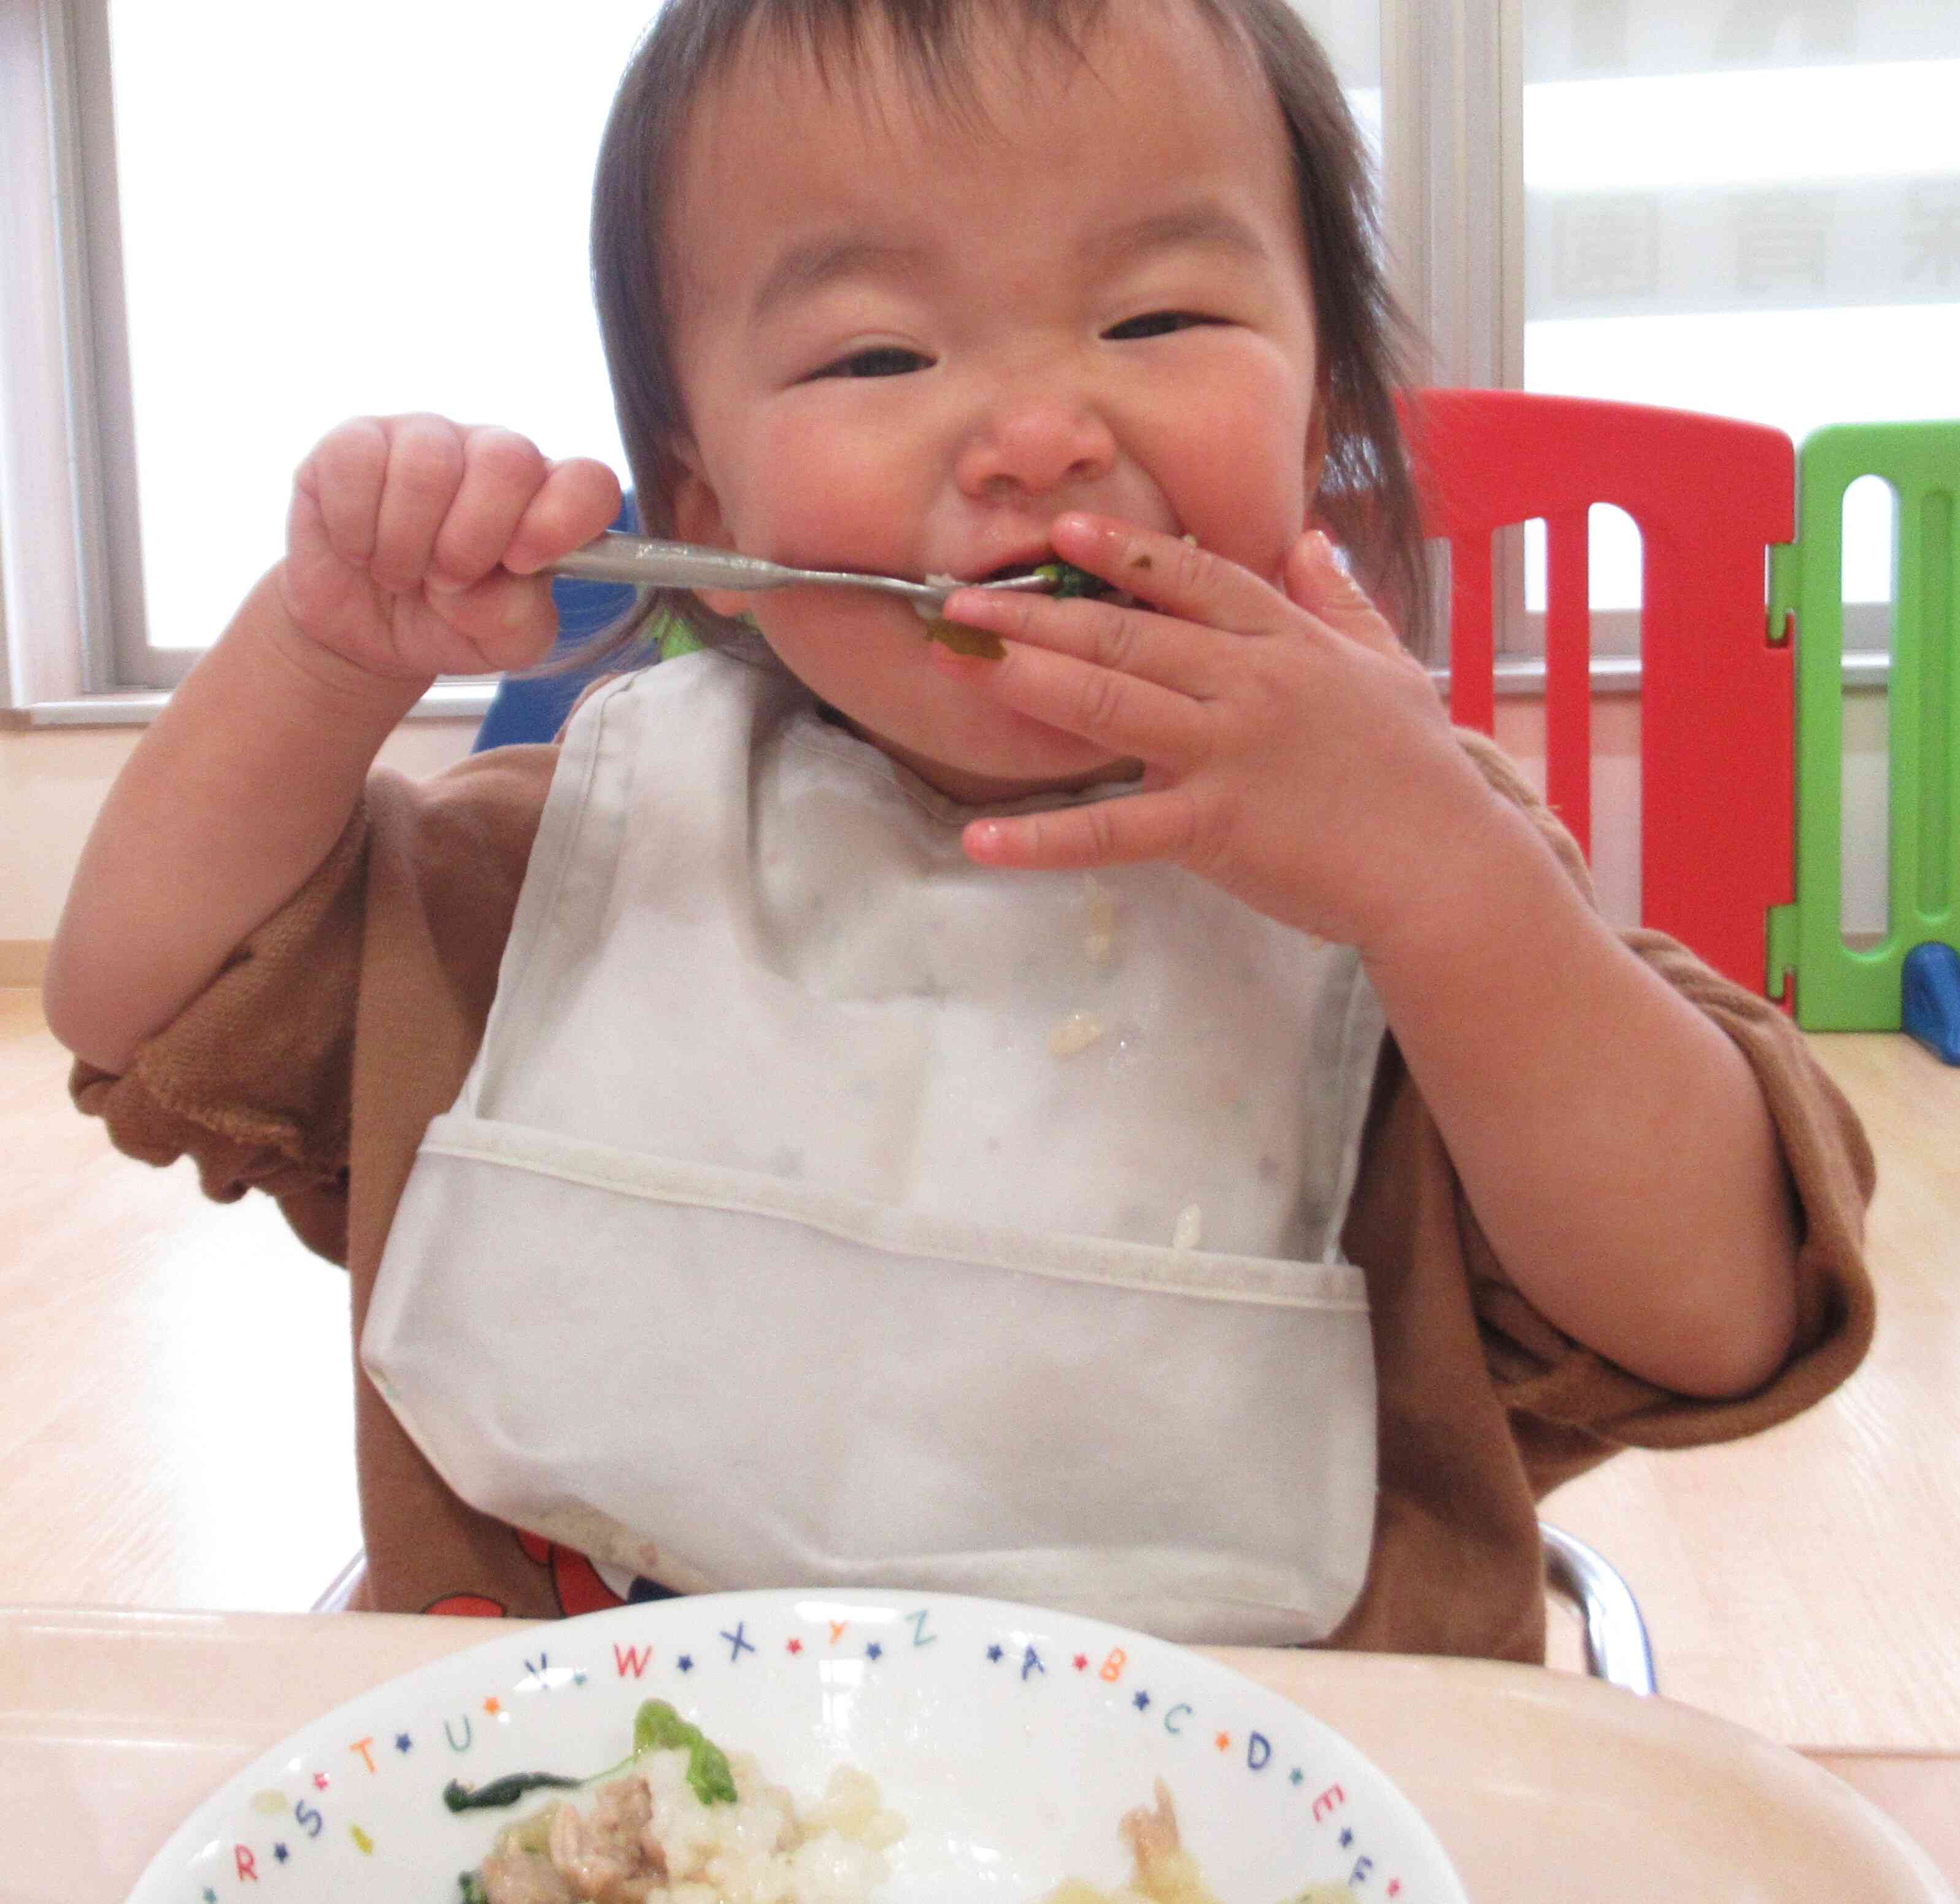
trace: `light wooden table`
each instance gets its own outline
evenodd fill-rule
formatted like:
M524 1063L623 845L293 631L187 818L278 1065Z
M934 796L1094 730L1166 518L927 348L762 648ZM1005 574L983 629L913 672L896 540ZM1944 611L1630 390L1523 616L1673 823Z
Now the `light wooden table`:
M1953 1904L1960 1867L1960 1755L1866 1761L1867 1799L1813 1763L1730 1724L1663 1699L1643 1700L1594 1681L1492 1663L1250 1649L1202 1649L1302 1705L1360 1747L1405 1793L1435 1830L1477 1904L1732 1904L1735 1899ZM364 1690L490 1637L509 1677L485 1673L475 1689L523 1693L515 1667L534 1648L521 1623L383 1616L208 1616L0 1608L0 1679L19 1693L0 1712L0 1823L10 1854L0 1870L0 1904L113 1904L183 1820L254 1757ZM601 1685L613 1680L614 1647L632 1623L684 1621L686 1602L608 1614L581 1655ZM338 1733L324 1747L332 1778L372 1774L373 1763ZM385 1712L363 1714L351 1736L391 1731L413 1715L414 1699L395 1694ZM218 1881L221 1904L244 1904L274 1888L255 1873L253 1883ZM256 1775L273 1786L310 1768L282 1754L278 1769ZM620 1723L650 1689L635 1680L619 1689ZM704 1690L692 1679L660 1693L688 1703Z

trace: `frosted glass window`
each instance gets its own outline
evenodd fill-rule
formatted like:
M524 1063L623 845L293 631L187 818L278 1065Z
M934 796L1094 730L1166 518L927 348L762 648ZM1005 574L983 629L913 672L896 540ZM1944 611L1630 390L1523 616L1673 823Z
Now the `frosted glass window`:
M1370 146L1378 168L1382 156L1382 100L1381 72L1380 17L1379 7L1351 5L1346 0L1293 0L1293 4L1322 46L1339 78L1351 110Z
M1706 411L1774 424L1797 440L1825 423L1960 417L1960 6L1925 7L1920 0L1525 0L1526 383L1529 389ZM1890 551L1877 514L1853 523L1846 561L1863 599L1882 600L1890 590ZM1596 609L1627 609L1638 599L1624 542L1618 558L1596 547L1592 582ZM1528 601L1542 603L1542 571L1527 574Z
M589 454L623 468L590 302L586 249L591 167L614 85L650 14L649 0L590 0L555 11L498 0L344 0L332 7L291 8L247 0L112 0L111 62L143 558L151 643L199 647L215 638L256 577L280 555L292 469L322 434L348 415L425 408L523 430L551 455Z

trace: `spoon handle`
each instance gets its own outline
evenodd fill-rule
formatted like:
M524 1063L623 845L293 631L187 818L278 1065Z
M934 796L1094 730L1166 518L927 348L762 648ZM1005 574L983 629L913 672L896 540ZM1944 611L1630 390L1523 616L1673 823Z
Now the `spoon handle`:
M648 539L611 531L549 565L549 572L577 578L648 586L708 587L751 591L800 583L861 586L893 593L930 606L943 606L948 588L886 576L800 569L727 550L686 543Z

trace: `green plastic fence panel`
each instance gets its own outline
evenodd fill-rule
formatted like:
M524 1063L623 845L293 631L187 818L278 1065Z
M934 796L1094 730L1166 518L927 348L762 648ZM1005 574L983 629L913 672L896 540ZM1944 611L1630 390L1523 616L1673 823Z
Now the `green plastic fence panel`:
M1796 904L1771 914L1771 994L1780 997L1793 974L1796 1022L1815 1030L1898 1030L1901 1022L1901 967L1914 946L1930 939L1960 943L1960 421L1831 426L1809 436L1799 450L1796 543L1772 552L1772 624L1796 613L1797 802ZM1854 949L1846 945L1841 915L1842 837L1842 521L1845 491L1866 475L1886 480L1897 496L1894 628L1889 700L1888 925L1879 943Z

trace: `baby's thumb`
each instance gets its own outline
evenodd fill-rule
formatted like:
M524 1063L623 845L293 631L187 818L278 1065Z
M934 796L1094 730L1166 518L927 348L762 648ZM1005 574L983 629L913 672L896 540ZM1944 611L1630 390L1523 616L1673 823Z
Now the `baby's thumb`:
M500 672L518 672L538 664L552 650L559 625L549 574L517 576L499 568L464 590L451 593L429 590L431 605L444 622L474 644L489 669Z
M1288 599L1341 634L1385 654L1400 654L1402 647L1392 628L1351 574L1328 536L1316 529L1301 536L1289 553L1282 575Z

